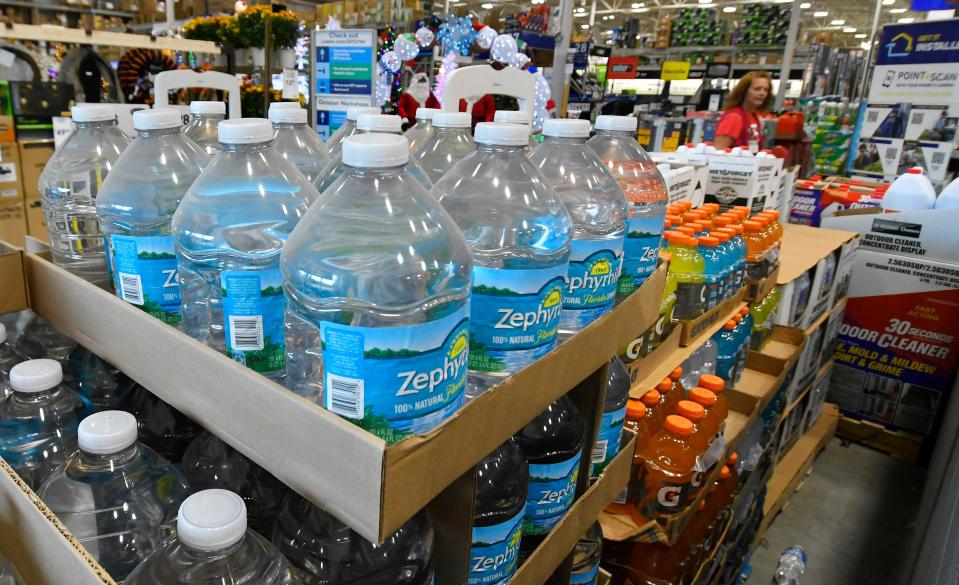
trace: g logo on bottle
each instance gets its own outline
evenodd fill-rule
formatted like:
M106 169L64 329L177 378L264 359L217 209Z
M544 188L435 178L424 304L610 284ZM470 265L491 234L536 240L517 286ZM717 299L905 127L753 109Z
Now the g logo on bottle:
M657 493L657 502L661 507L669 509L674 509L679 507L682 501L683 486L677 485L666 485L661 487Z

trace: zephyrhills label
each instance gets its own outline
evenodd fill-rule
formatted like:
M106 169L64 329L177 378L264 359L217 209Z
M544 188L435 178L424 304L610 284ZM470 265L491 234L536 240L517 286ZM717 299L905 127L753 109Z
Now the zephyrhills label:
M458 410L463 403L469 356L468 325L469 303L450 314L432 322L408 326L376 328L341 325L330 322L321 322L321 334L324 370L324 402L327 409L347 418L388 442L395 442L409 435L428 432Z
M285 299L282 289L282 272L275 269L222 271L220 275L221 295L227 352L228 356L255 371L267 374L285 369L285 346L284 323Z
M181 321L181 300L177 277L177 263L172 236L135 236L113 235L104 237L106 247L107 265L114 283L115 291L118 297L166 323L177 324Z
M550 464L529 464L529 474L530 474L525 518L523 528L524 535L544 535L554 527L573 502L579 470L580 454L578 450L576 455L564 461Z
M664 223L662 216L638 215L627 220L627 232L624 243L621 276L618 281L618 293L621 297L630 294L640 287L643 283L654 271L659 254L662 232Z
M554 347L562 309L562 293L568 267L565 263L551 268L518 270L497 268L474 267L471 302L469 367L473 370L488 372L516 372L546 354Z
M470 553L470 566L467 585L498 585L510 579L517 569L525 510L520 510L516 515L504 522L489 526L473 526Z
M593 478L598 477L602 473L619 451L620 441L625 419L626 405L612 412L604 412L601 418L601 422L592 454L591 462L592 466L590 474Z
M615 239L601 240L574 240L572 244L569 269L563 301L561 328L577 331L585 327L610 310L614 304L621 265L625 237Z

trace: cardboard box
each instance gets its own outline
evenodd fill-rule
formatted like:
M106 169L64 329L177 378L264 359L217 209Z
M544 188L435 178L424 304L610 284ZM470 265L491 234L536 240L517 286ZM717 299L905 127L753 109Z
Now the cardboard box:
M852 186L847 190L842 190L834 183L827 181L812 182L799 180L795 182L794 192L790 200L789 223L819 227L824 219L850 209L872 208L877 207L881 204L881 197L877 197L872 189L865 187Z
M0 143L11 143L16 141L16 136L14 120L13 116L0 115Z
M382 541L496 447L571 388L602 371L612 354L656 321L665 279L665 266L660 267L639 290L604 317L525 370L478 397L428 435L411 437L388 447L385 442L323 408L258 375L108 293L34 255L26 253L23 265L33 310L167 402L219 436L302 495L327 510L369 540ZM184 364L190 367L172 368L168 364ZM295 448L306 444L324 448Z
M29 235L44 241L48 241L48 232L41 202L41 196L38 185L40 176L47 162L53 154L53 139L47 140L34 140L18 142L22 173L21 180L27 217L27 230Z
M0 239L19 246L23 244L27 229L23 193L21 185L21 169L19 153L16 143L0 143Z
M956 326L959 319L959 210L941 209L915 212L865 213L830 218L825 224L862 233L852 272L846 307L835 348L835 364L829 388L829 400L837 403L846 415L878 422L893 430L905 430L925 435L925 448L931 447L954 381L959 343Z
M731 297L694 319L677 322L677 326L682 326L682 335L679 342L681 346L697 345L700 340L713 333L730 319L736 311L741 309L746 293L746 288L742 287Z
M669 203L674 203L681 200L690 200L695 208L702 205L704 201L704 190L705 182L701 182L701 174L705 174L705 165L699 165L699 170L693 165L669 164L659 164L658 167L666 183L669 196Z
M769 207L773 193L773 183L778 191L778 173L777 168L781 169L782 160L774 157L768 158L746 157L725 154L721 155L708 155L709 173L706 189L705 202L710 203L718 203L723 211L735 206L748 206L753 214Z

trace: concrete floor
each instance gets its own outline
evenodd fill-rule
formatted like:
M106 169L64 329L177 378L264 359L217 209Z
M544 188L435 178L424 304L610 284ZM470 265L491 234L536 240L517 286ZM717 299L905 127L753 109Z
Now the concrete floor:
M755 551L750 562L752 570L748 583L758 585L770 584L780 555L788 546L799 544L805 549L809 563L801 585L863 585L868 584L899 585L902 581L900 564L907 548L921 496L925 468L896 460L880 452L855 444L843 446L838 438L833 440L816 460L802 488L792 496L790 503L769 528L764 541Z

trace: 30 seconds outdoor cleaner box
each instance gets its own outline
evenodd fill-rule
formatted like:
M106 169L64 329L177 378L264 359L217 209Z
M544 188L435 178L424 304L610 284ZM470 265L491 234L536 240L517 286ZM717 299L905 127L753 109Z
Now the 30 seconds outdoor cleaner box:
M945 408L956 371L959 348L959 229L959 209L915 212L859 214L830 218L823 224L833 228L859 231L862 235L851 278L848 301L835 348L835 366L829 389L829 400L838 404L845 414L878 422L897 430L911 431L932 439Z

